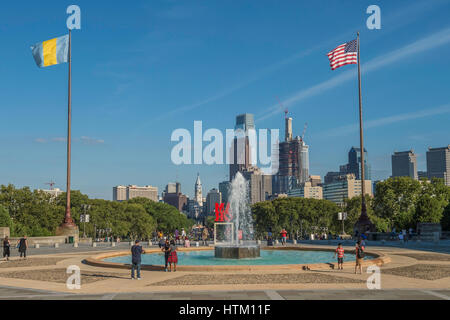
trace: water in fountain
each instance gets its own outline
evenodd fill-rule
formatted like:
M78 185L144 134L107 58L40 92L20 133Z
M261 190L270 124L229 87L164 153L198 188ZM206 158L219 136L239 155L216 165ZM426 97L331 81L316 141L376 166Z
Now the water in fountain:
M242 230L242 239L252 239L253 233L253 221L249 204L249 187L248 182L239 171L237 173L231 184L230 192L229 196L230 210L233 217L234 228L235 232L235 244L239 246L239 230Z
M233 219L234 228L235 234L234 239L234 243L228 246L216 246L215 251L215 258L233 258L237 259L242 258L252 258L260 256L260 247L256 245L240 245L239 240L239 230L242 230L242 240L253 240L253 222L250 205L249 196L249 184L240 172L238 172L233 180L231 184L229 196L229 209ZM231 243L231 238L226 239Z

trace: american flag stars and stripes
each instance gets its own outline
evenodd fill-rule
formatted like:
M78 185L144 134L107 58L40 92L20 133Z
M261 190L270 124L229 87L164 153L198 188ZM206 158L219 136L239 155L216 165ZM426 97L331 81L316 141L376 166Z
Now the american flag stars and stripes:
M328 53L328 57L330 61L330 65L332 70L334 70L342 66L349 64L357 64L357 39L351 41L338 46L338 47Z

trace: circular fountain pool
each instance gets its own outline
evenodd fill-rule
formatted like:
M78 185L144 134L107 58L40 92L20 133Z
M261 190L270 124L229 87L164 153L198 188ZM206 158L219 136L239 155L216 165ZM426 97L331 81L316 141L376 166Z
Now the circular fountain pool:
M260 250L260 258L242 259L234 259L214 258L214 250L203 250L201 251L178 251L178 265L210 266L217 265L240 265L244 266L249 265L279 265L302 264L335 263L334 253L329 251L316 251L294 250ZM142 255L142 265L164 265L164 254L160 253ZM126 264L131 264L131 256L126 255L102 259L103 261ZM353 254L346 254L344 261L355 261L355 255ZM366 256L366 261L373 258L369 256Z

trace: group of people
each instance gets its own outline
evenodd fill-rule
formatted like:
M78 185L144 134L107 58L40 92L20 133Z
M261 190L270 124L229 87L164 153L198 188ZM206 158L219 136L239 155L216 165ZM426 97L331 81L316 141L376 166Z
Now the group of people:
M165 260L165 272L172 272L172 266L175 273L176 271L176 266L178 262L177 247L174 239L170 240L166 238L164 244L165 245L161 246L161 250L164 254ZM142 245L140 244L140 240L136 240L134 245L131 248L132 263L131 266L131 279L134 280L134 279L141 280L141 273L140 275L141 267L141 260L142 262L141 256L144 252Z
M20 254L20 258L26 259L26 252L28 247L28 243L27 236L25 235L17 241L16 246ZM6 236L3 240L3 258L8 262L11 255L11 242L8 236Z
M361 238L357 242L355 248L355 257L356 255L355 264L355 268L354 273L356 274L358 269L359 269L359 273L362 274L362 263L364 259L365 255L365 240ZM345 251L342 245L342 243L339 243L338 246L335 251L334 255L335 259L337 255L338 269L339 270L343 270L343 263L344 261Z

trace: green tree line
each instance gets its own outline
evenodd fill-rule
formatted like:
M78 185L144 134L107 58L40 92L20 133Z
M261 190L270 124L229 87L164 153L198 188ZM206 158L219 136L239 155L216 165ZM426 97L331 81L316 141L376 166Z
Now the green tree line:
M411 228L415 229L418 222L441 223L443 230L450 230L450 187L445 185L442 179L434 179L430 182L414 180L408 177L396 177L377 183L375 195L373 198L367 195L365 199L369 217L379 232L387 232L394 228L398 230ZM294 197L278 199L257 203L252 206L252 211L255 223L255 233L259 237L265 234L270 227L275 235L284 227L291 235L330 232L334 234L342 234L342 222L337 220L337 213L341 211L347 212L347 218L344 222L345 233L352 234L354 225L360 216L362 196L346 199L343 208L329 201Z
M85 228L87 236L94 237L95 229L111 229L110 236L133 239L149 239L154 232L161 229L165 234L172 233L176 228L189 230L194 223L174 207L164 203L160 203L144 198L136 198L128 201L118 202L99 199L91 199L79 191L71 190L71 214L80 231L82 237ZM66 195L64 192L55 198L44 192L36 190L32 191L29 187L16 188L12 185L0 185L0 226L10 227L12 236L52 236L64 218L66 202ZM80 215L84 213L83 205L90 205L90 209L86 211L90 218L90 223L80 223Z

